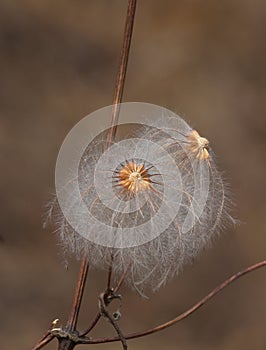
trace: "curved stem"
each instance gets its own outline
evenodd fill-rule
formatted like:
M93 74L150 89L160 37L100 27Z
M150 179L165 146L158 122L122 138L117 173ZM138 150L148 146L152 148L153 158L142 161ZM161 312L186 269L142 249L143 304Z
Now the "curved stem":
M81 338L82 337L88 334L96 325L100 319L101 318L101 314L98 312L97 314L87 329L80 334Z
M96 325L100 319L101 315L99 311L90 325L85 331L80 334L80 337L82 337L88 334ZM127 273L130 266L130 264L125 270L123 274L117 284L115 288L114 289L114 293L117 293L121 287L125 278L126 274Z
M125 335L125 339L132 339L141 337L158 332L171 326L184 319L193 313L206 303L222 290L230 284L235 281L239 278L249 273L262 267L266 266L266 259L260 262L250 266L247 268L235 274L226 280L214 289L202 299L187 310L173 319L160 325L145 331L138 332ZM109 338L102 338L91 340L80 340L79 343L84 344L88 343L93 344L104 343L116 341L120 341L120 337L113 337Z
M117 333L123 347L123 350L127 350L127 345L126 340L119 326L116 321L116 320L113 319L112 315L108 312L107 307L108 306L105 302L105 293L102 293L99 298L101 314L103 316L111 323Z

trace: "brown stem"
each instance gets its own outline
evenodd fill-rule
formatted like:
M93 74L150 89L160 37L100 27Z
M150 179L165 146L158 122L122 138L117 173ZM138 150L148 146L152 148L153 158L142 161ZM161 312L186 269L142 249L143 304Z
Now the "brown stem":
M126 73L131 41L137 0L129 0L125 25L123 42L120 57L119 67L117 77L114 93L113 102L114 107L112 113L111 125L111 129L107 137L107 145L111 143L115 136L116 130L116 124L118 120L119 112L117 104L121 103L124 88ZM67 325L70 331L75 330L82 297L83 292L85 284L87 273L88 263L84 257L81 264L80 275L77 286L74 301L72 307L70 316ZM111 266L108 277L108 285L110 288L111 278Z
M202 299L186 311L175 318L171 320L156 327L143 331L129 334L124 337L126 339L132 339L141 337L158 332L171 326L184 319L193 313L222 290L230 284L239 278L249 273L266 265L266 260L265 260L253 265L252 265L245 269L235 274L226 280L214 289L207 295ZM102 338L91 340L80 340L79 343L84 344L88 343L93 344L104 343L122 340L118 337L111 337L109 338Z
M110 146L114 139L116 134L117 128L117 124L119 116L120 104L121 103L124 89L128 61L130 50L134 21L136 9L137 0L128 0L128 5L126 18L125 23L124 31L123 42L120 54L119 66L117 76L116 83L114 91L112 112L111 121L111 127L109 132L107 136L106 145L106 149ZM96 325L100 318L100 314L97 314L92 324L83 334L88 334ZM112 268L113 256L112 261L108 273L107 290L110 289L112 273Z
M90 325L85 331L80 334L80 337L82 337L88 334L96 325L100 319L101 315L99 311ZM122 275L117 284L115 288L114 289L114 293L116 294L118 292L122 285L125 278L126 274L127 273L130 266L131 265L129 265Z
M101 318L101 314L98 312L97 314L90 325L89 326L84 332L82 332L80 336L82 337L83 336L87 335L96 325L100 319Z
M123 347L123 350L127 350L127 345L126 340L119 326L115 320L113 319L112 315L108 312L107 307L109 305L105 304L105 293L101 293L100 297L99 298L101 314L103 316L111 323L117 333Z
M109 147L113 140L114 140L117 128L117 124L119 115L119 104L121 103L123 94L126 74L129 55L132 35L133 31L133 27L137 0L129 0L125 25L123 41L120 57L119 66L114 93L113 100L113 107L111 121L111 128L108 134L107 139L107 147Z
M125 269L118 282L115 288L114 289L114 293L117 293L121 287L125 279L126 275L128 271L131 266L131 264L128 264L127 268Z
M85 286L88 270L88 262L86 258L83 258L81 262L80 271L75 293L68 321L67 322L66 328L71 332L76 331L76 327L80 308L83 294Z
M50 341L54 339L54 335L52 335L48 332L46 332L46 333L38 342L32 349L33 350L38 350L40 349L50 342Z
M106 290L109 290L111 287L112 271L113 261L113 255L111 255L111 261L108 271L107 283Z
M116 133L116 126L119 114L119 102L121 104L124 87L128 60L132 35L137 0L129 0L126 19L123 42L122 49L121 49L119 66L113 100L113 105L110 134L108 133L106 145L109 146L112 142ZM70 332L75 332L82 298L86 280L88 269L88 262L86 258L83 258L81 264L80 273L73 302L66 329ZM59 338L59 350L70 350L74 348L75 344L72 340ZM35 350L39 349L55 337L47 334L46 337L41 339L35 347ZM89 331L95 326L101 315L97 315L89 329ZM108 284L110 284L111 274L108 278Z
M70 313L65 329L69 335L75 334L81 303L84 291L87 276L88 270L88 260L84 257L81 262L80 270L73 301ZM58 344L58 350L72 350L76 346L76 342L70 338L58 337L59 346Z

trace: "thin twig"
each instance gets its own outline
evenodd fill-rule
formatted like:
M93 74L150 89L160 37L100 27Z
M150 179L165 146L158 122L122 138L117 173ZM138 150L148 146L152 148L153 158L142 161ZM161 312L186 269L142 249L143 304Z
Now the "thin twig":
M116 83L114 91L112 112L111 121L111 127L108 133L106 141L106 149L111 145L115 138L119 116L120 106L122 99L124 88L128 61L130 49L133 30L134 21L136 9L137 0L129 0L128 3L127 13L125 23L123 41L121 50L120 55L119 66L117 76ZM113 257L109 268L108 275L107 290L110 289L112 273ZM94 327L100 318L98 314L94 321Z
M120 54L119 66L117 76L116 83L114 91L112 112L111 121L111 127L108 133L106 141L106 149L110 146L115 138L119 116L120 106L122 99L124 88L128 61L131 43L135 15L137 0L129 0L128 5L126 18L124 30L123 42ZM112 270L112 263L111 263L108 274L108 278L107 289L110 289Z
M52 333L51 335L51 330L56 326L59 320L60 319L54 319L51 324L50 329L48 329L48 330L36 344L32 349L32 350L36 350L40 349L45 345L49 343L55 336Z
M129 54L133 28L136 5L137 0L129 0L125 26L123 42L121 51L120 56L120 60L116 84L115 88L114 93L113 103L114 107L112 112L111 129L107 137L107 145L111 143L115 136L116 130L116 125L118 118L119 114L119 110L117 108L117 104L121 103L124 88L127 66ZM72 331L76 326L76 324L81 301L83 292L84 285L86 279L87 271L85 271L85 265L87 265L87 261L84 257L81 264L80 277L78 283L70 317L67 325ZM107 288L110 288L111 281L112 267L110 266L108 277ZM98 314L93 323L95 325L98 321Z
M119 65L113 99L113 107L111 121L111 128L108 134L107 139L107 147L109 147L113 140L114 140L117 128L117 124L119 116L119 104L121 103L123 94L128 61L129 55L134 22L137 0L129 0L125 25L123 41L120 57Z
M112 271L113 261L113 254L111 254L111 261L108 271L107 283L106 290L109 290L111 287Z
M45 346L47 344L52 340L54 339L54 335L50 334L49 330L48 332L46 332L44 336L40 339L32 349L33 350L38 350Z
M98 312L97 314L87 329L80 334L81 338L82 337L88 334L96 325L100 319L101 318L101 314Z
M97 314L87 329L80 334L81 338L82 337L88 334L96 325L100 319L101 318L101 314L98 312Z
M145 331L138 332L125 335L125 339L132 339L141 337L155 333L167 328L171 326L184 319L193 313L206 303L222 290L230 284L235 281L239 278L253 271L262 267L266 266L266 260L264 260L251 266L235 274L226 280L214 289L207 295L202 299L186 311L175 318L171 320L156 327L149 329ZM85 344L87 343L94 344L112 342L116 341L120 341L120 337L112 337L108 338L102 338L86 341L79 341L80 344Z
M76 329L80 308L83 295L88 271L88 267L89 267L87 258L83 257L81 262L79 275L74 297L71 309L67 323L65 329L58 328L64 333L63 336L59 331L59 336L57 336L59 344L58 345L58 350L73 350L76 345L76 339L77 329ZM67 337L64 336L67 332ZM73 337L74 334L74 339Z
M114 318L110 314L107 309L108 303L106 305L105 298L105 293L101 293L100 297L99 298L99 306L101 315L108 319L108 320L112 325L116 331L121 342L123 347L123 350L127 350L127 345L126 340L119 326Z
M121 276L115 288L114 289L114 293L117 293L121 287L125 279L127 273L131 265L131 263L130 263L125 270Z
M80 334L80 337L82 337L88 334L96 325L100 319L101 315L99 311L95 317L92 322L86 330ZM114 293L117 293L121 287L123 283L127 273L130 266L130 263L127 268L121 276L115 288L114 289Z
M119 66L115 88L114 92L113 103L112 117L111 122L111 127L110 131L107 136L106 146L109 147L114 139L117 129L116 125L118 120L119 114L118 104L121 103L122 99L125 82L126 73L131 41L133 30L134 19L135 15L137 0L129 0L128 5L127 14L125 24L124 34L122 48L120 54L120 59ZM81 336L88 334L97 324L100 318L99 312L94 319L89 327L83 332ZM110 288L111 280L112 268L111 264L108 274L107 289Z
M121 104L124 87L128 60L132 35L137 0L129 0L126 19L123 42L122 48L121 50L119 66L116 83L114 91L112 116L110 133L108 134L106 143L107 147L112 143L116 133L116 126L119 115L119 104ZM72 306L67 325L68 330L72 332L76 330L77 322L81 303L85 285L88 269L88 260L84 257L81 262L80 273ZM40 340L33 349L36 350L43 346L53 339L55 335L47 334ZM83 335L87 334L97 323L100 318L100 314L98 314L88 329ZM108 277L108 284L110 287L111 279L111 271Z
M67 322L67 329L72 332L76 330L76 327L80 308L84 290L88 271L88 260L84 257L81 262L80 271L75 293L68 321Z

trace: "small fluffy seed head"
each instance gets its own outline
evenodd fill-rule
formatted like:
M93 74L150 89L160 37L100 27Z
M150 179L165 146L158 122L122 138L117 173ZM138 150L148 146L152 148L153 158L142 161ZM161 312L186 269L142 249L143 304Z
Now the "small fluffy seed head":
M209 147L209 141L205 138L200 136L198 132L196 130L192 130L188 136L189 148L190 151L201 161L205 159L205 160L209 159L209 151L208 153Z

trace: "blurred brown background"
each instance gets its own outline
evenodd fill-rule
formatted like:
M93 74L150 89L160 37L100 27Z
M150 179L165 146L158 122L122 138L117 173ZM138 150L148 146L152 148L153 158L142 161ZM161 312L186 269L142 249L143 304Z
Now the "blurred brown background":
M56 239L51 229L42 230L44 207L54 189L54 168L58 150L66 134L74 124L87 114L111 103L126 10L126 0L98 1L0 0L0 65L1 69L0 122L1 175L0 314L1 350L30 349L47 328L52 320L58 317L62 323L66 320L71 302L79 264L71 260L68 272L63 267ZM205 0L155 1L139 1L124 97L124 101L144 101L164 106L178 113L210 140L233 190L238 217L243 223L235 229L222 235L213 247L203 254L194 265L186 268L181 276L146 301L126 289L123 289L124 298L122 326L125 333L148 328L175 316L202 297L221 281L242 268L265 258L266 234L265 213L266 87L266 2L262 0ZM266 348L266 271L262 269L236 282L192 316L174 327L154 335L129 342L129 349L171 349L262 350ZM79 328L84 329L95 314L97 306L97 296L105 284L106 274L90 272ZM113 334L111 327L102 321L95 334L106 336ZM98 349L121 349L120 343L94 346ZM55 349L57 344L53 343L46 349Z

